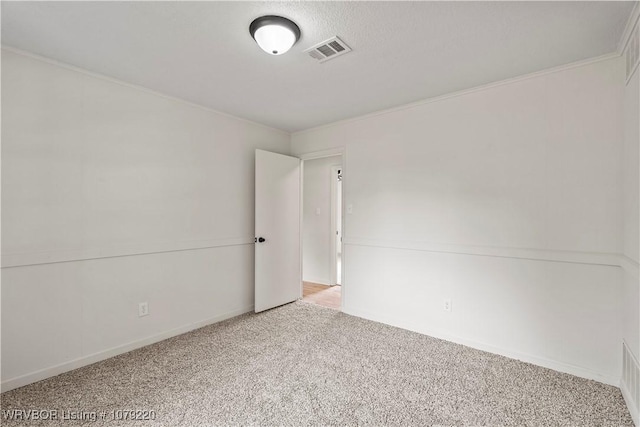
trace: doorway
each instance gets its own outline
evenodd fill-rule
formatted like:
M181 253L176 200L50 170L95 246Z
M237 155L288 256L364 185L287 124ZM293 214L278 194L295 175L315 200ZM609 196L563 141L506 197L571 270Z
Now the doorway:
M302 218L302 291L303 301L339 310L342 305L342 276L343 272L342 239L343 228L342 197L343 174L342 155L316 158L303 161Z

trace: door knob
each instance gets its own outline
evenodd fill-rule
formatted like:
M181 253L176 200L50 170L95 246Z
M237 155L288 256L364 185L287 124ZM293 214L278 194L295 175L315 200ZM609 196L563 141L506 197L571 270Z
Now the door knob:
M266 239L262 237L258 237L260 238L257 238L257 242L260 242L261 243L266 241Z

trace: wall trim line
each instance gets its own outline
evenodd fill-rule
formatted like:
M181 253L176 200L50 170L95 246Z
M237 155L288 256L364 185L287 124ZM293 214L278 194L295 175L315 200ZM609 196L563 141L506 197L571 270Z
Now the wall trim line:
M254 307L253 305L230 311L216 316L191 323L135 341L81 357L76 359L6 380L2 381L1 386L1 393L14 389L92 364L168 339L194 330L253 311Z
M409 250L466 255L511 258L540 261L585 264L619 267L623 267L623 257L616 253L607 253L549 250L544 250L525 248L478 246L455 244L446 244L421 241L388 240L384 239L349 238L343 240L344 245L377 247L379 248ZM633 262L629 257L624 257L628 259L625 264L626 268L633 269Z
M620 255L620 266L627 272L637 279L640 279L640 264L636 261L629 257L623 254L624 255Z
M1 269L47 264L93 260L97 259L144 255L172 252L198 250L222 247L254 244L254 237L239 237L237 238L228 238L201 240L191 240L142 244L125 246L81 249L57 250L22 253L2 253Z
M618 387L620 383L619 376L608 375L599 373L590 369L551 359L504 348L454 335L449 334L430 328L426 328L411 321L405 321L364 310L349 308L345 308L344 313L346 314L389 325L469 347L479 350L521 361L575 376L600 382Z

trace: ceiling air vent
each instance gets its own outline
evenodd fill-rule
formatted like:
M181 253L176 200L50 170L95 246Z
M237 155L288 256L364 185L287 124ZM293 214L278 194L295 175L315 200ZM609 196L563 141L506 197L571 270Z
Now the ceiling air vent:
M309 48L305 52L309 54L312 58L316 59L320 62L324 62L342 55L351 51L351 49L341 40L336 36Z
M626 72L627 82L628 82L636 69L640 60L640 24L636 24L636 25L628 42L627 47L625 54L626 60Z

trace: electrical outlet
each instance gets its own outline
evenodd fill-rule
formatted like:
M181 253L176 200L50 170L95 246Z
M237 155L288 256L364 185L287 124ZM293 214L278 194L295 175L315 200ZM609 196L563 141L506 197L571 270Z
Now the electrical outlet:
M139 304L139 317L147 316L149 313L148 303L146 302L142 302L140 303Z
M444 311L449 312L453 311L452 310L452 303L451 299L445 299L443 302L443 307Z

